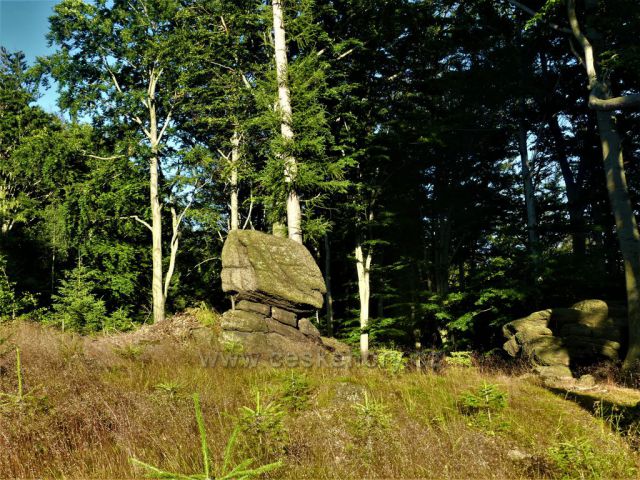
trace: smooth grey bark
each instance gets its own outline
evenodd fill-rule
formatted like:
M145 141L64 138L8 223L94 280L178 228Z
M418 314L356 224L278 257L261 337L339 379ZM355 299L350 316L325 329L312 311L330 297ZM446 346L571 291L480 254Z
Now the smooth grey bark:
M147 109L148 117L148 130L142 119L136 115L131 118L138 124L150 144L151 154L149 161L149 199L151 211L151 224L136 215L123 218L132 218L148 228L152 237L152 309L154 324L165 320L165 308L168 291L175 266L179 243L179 228L187 208L178 216L172 207L173 225L173 233L171 241L169 265L167 275L163 278L162 216L162 207L159 184L161 159L161 142L171 121L172 111L167 114L161 127L158 120L156 106L156 91L158 82L162 74L162 69L158 70L154 68L149 72L147 94L143 102ZM120 85L113 71L106 65L108 72L118 92L123 93Z
M628 310L629 330L629 347L623 366L628 369L635 366L640 357L640 284L640 237L627 186L620 136L616 129L615 118L607 111L597 111L597 117L599 130L601 139L608 193L616 224L616 229L624 263Z
M150 194L151 220L152 248L152 299L154 324L165 320L165 304L166 299L163 287L163 267L162 262L163 258L162 245L162 215L159 191L159 170L160 166L159 153L159 137L155 103L155 87L159 78L152 73L150 80L149 91L147 102L149 113L149 140L151 144L150 175Z
M637 368L640 361L640 236L629 194L625 172L621 138L616 128L616 120L611 111L617 109L635 107L640 104L640 95L627 95L623 97L612 98L608 83L598 75L596 60L592 44L582 31L576 13L576 0L566 0L567 13L572 33L582 49L584 57L580 59L587 73L589 94L589 107L596 110L598 128L601 141L607 189L616 224L618 240L624 264L627 297L629 330L628 349L623 365L623 369Z
M285 146L294 142L294 133L292 127L292 117L291 96L288 84L288 65L284 16L282 5L282 0L273 0L272 4L275 56L279 109L281 117L281 133ZM294 186L298 168L296 158L287 153L284 159L284 178L289 187L286 206L287 212L288 237L302 244L301 211L299 196Z
M360 343L361 358L363 362L367 361L369 353L369 336L367 330L369 322L370 296L370 273L372 258L372 252L370 247L366 253L361 239L355 247L356 266L358 279L358 287L360 307L360 326L361 330Z
M238 191L238 167L240 159L240 136L236 128L233 134L231 141L232 148L231 157L230 186L231 190L230 197L230 230L238 230L240 221L239 214Z

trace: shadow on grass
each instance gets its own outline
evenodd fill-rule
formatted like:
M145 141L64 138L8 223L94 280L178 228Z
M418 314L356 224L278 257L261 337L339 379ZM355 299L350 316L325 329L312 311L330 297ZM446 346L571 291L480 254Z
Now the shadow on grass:
M582 391L556 386L547 386L548 390L555 394L573 402L586 410L597 418L599 418L609 425L613 431L626 438L635 450L640 450L640 401L636 398L626 398L622 395L617 396L606 392Z

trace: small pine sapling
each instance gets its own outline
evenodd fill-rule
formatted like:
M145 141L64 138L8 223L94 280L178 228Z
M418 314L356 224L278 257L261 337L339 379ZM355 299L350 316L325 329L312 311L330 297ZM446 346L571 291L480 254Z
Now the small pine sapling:
M296 411L304 410L309 405L309 396L311 392L311 386L307 376L292 371L290 376L287 376L284 380L282 399L282 403L291 410Z
M34 396L33 393L24 393L23 379L21 363L20 349L16 347L16 360L17 392L16 394L12 394L0 392L0 411L4 409L8 409L12 407L20 407L18 408L44 406L45 397Z
M382 403L374 399L370 399L367 392L365 392L363 403L356 403L353 407L356 411L356 417L354 423L357 435L366 437L386 430L390 427L391 417L387 412L386 406Z
M217 472L212 472L211 455L207 440L205 426L198 394L193 394L194 408L199 434L201 451L203 462L203 472L189 475L168 472L134 458L130 458L131 463L147 470L150 477L155 478L186 480L243 480L253 478L281 467L282 461L275 462L259 467L251 468L254 459L246 459L231 468L233 453L240 427L236 427L228 441L224 451L223 462Z
M474 417L474 423L480 426L488 427L488 432L493 434L495 416L501 413L507 406L507 393L502 391L497 385L484 382L475 392L467 392L461 398L461 409L463 413ZM499 429L503 429L509 425L503 422L495 426Z
M264 457L282 453L287 439L287 434L283 422L283 418L285 413L278 404L271 402L264 404L261 401L260 393L256 392L256 405L254 409L243 405L241 412L238 425L245 438L246 447L252 451L258 451Z

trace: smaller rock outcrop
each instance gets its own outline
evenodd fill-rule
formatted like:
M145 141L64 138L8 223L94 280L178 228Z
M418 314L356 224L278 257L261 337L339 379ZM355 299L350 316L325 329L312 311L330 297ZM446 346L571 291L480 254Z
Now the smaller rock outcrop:
M323 277L311 254L304 246L292 240L254 231L234 231L229 233L222 252L222 286L224 291L232 294L235 301L235 308L224 313L221 322L223 341L241 344L245 352L262 356L285 355L323 355L333 352L341 354L345 351L335 339L324 342L318 330L309 318L315 310L322 307L323 295L326 291Z
M625 336L627 322L625 309L618 307L611 307L601 300L586 300L575 304L570 308L551 309L535 312L528 316L508 323L503 328L503 334L507 340L502 348L512 357L524 357L530 361L539 374L557 377L571 376L570 367L580 364L592 363L602 359L617 360L621 352L621 344Z

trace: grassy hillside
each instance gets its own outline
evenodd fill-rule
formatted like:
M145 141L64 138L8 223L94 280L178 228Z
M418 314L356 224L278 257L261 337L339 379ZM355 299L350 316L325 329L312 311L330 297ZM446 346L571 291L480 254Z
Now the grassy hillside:
M606 422L574 403L548 391L529 378L517 378L476 368L448 368L438 374L409 372L394 375L378 369L355 367L342 369L203 366L202 357L218 348L209 332L183 320L172 327L151 328L132 334L91 338L65 334L26 322L0 325L0 399L0 477L111 478L143 477L147 472L130 461L133 457L167 471L191 474L203 471L200 440L191 394L199 393L214 471L221 466L225 446L233 431L239 425L237 441L232 457L235 462L254 457L256 466L280 460L284 466L264 476L271 478L636 478L640 457ZM20 347L23 393L21 402L15 396L19 390L15 363L15 347Z

